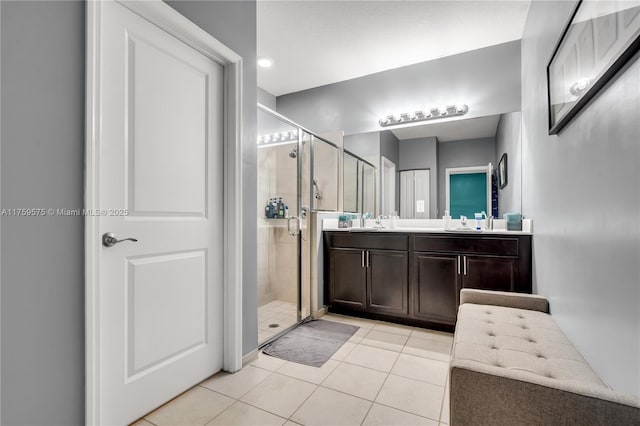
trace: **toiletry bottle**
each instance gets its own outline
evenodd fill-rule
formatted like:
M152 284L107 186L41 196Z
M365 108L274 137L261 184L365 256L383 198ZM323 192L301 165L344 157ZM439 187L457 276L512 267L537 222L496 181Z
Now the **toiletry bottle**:
M289 218L289 210L288 206L285 205L284 212L285 210L285 216L283 217L288 218Z
M277 198L274 197L272 200L272 213L271 218L275 219L276 218L278 217L277 212Z
M270 209L269 218L271 219L275 218L276 213L275 200L273 197L271 200L270 198L270 203L269 207Z
M476 221L476 231L482 231L482 213L474 213L473 216Z
M282 197L279 197L278 200L277 204L278 212L278 218L283 218L285 217L284 204L282 200Z
M270 201L268 201L265 207L265 218L269 219L270 217L271 207L270 209L271 204Z
M443 218L443 229L449 229L451 225L451 217L448 210L445 210Z

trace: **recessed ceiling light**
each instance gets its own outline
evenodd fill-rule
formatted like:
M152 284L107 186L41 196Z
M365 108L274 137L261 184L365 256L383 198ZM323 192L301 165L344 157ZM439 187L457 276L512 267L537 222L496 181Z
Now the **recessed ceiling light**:
M270 68L273 64L273 60L270 58L264 57L260 57L262 58L258 58L257 64L261 67L264 68Z

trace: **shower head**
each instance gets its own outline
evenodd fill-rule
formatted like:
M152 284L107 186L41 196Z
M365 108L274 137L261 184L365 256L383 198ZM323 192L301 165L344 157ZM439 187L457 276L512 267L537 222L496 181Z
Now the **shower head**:
M295 147L289 152L289 156L292 158L296 158L297 156L297 147Z

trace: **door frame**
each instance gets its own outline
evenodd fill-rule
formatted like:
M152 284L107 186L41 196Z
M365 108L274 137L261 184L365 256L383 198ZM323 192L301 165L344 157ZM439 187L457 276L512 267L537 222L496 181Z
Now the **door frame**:
M223 288L224 296L223 369L232 373L242 368L242 163L242 58L234 52L161 0L134 1L126 0L114 0L221 65L224 69L223 110L224 129L223 136L224 189L223 248L224 253ZM85 221L85 414L86 423L90 425L98 424L100 409L100 338L99 283L101 238L99 234L99 217L87 215ZM99 201L100 91L100 31L101 1L91 0L87 2L86 19L86 76L85 209L96 210L100 208Z
M445 209L451 213L450 198L450 176L456 174L486 173L486 181L487 195L486 199L487 205L487 210L491 210L492 206L491 197L492 199L491 186L491 182L493 170L492 162L485 166L454 167L450 168L445 168Z

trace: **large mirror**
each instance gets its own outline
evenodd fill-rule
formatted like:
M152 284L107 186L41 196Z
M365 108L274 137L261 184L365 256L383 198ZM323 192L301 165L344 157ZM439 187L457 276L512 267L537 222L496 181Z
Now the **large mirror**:
M489 215L500 218L506 212L522 212L521 163L521 113L517 111L489 116L402 127L363 134L344 136L344 149L376 166L368 170L369 190L374 192L366 195L367 207L357 203L358 195L362 196L363 173L358 167L357 158L345 153L344 162L344 211L368 211L375 215L387 215L397 210L402 218L441 218L447 209L454 218L462 214L472 217L474 212L484 211ZM498 164L505 154L508 160L505 164L508 181L501 189L498 179ZM390 173L395 173L394 179L390 178Z
M344 184L343 185L343 209L345 212L358 213L369 213L375 216L377 195L376 184L376 167L365 160L352 153L344 149L343 156Z

